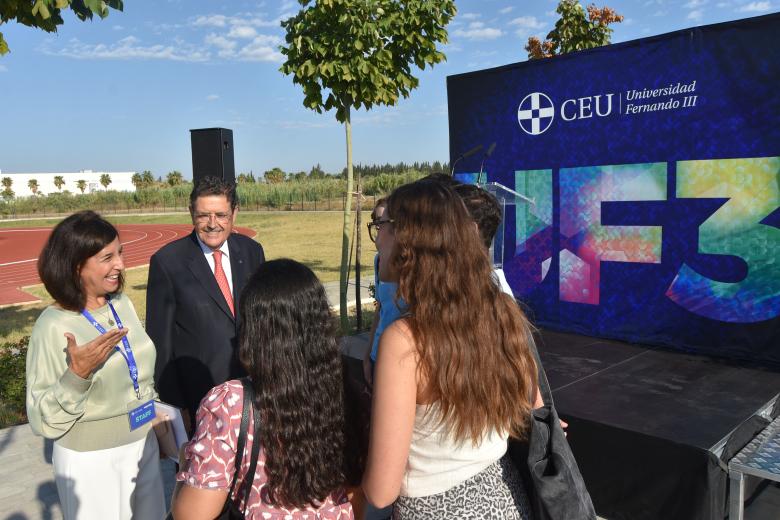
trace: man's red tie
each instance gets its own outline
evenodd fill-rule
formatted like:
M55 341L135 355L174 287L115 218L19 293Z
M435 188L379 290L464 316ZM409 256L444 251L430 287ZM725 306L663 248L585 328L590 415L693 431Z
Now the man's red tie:
M232 314L235 315L233 299L229 284L222 266L222 251L218 250L213 252L213 256L215 264L214 274L219 287L223 295Z

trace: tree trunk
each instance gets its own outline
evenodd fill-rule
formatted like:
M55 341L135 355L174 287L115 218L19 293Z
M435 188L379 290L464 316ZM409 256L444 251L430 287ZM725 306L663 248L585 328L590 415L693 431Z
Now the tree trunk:
M348 104L345 109L346 113L345 122L346 143L347 155L347 184L343 212L342 245L342 251L340 275L340 320L342 332L347 333L349 328L347 302L348 278L349 271L350 251L351 212L351 204L353 185L351 122L350 107Z
M356 237L355 235L356 247L355 274L356 280L355 284L356 302L356 331L360 331L362 327L361 287L361 273L360 269L361 247L361 215L362 211L361 196L362 195L360 174L358 170L356 181Z

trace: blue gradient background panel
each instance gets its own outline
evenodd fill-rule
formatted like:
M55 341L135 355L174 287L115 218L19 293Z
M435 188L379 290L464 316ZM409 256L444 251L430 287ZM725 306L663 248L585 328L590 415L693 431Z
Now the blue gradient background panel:
M504 270L517 298L526 303L536 323L550 328L780 366L780 86L780 13L766 16L686 30L549 59L526 62L447 78L451 161L476 145L497 146L484 165L488 178L534 198L537 203L509 209L505 218ZM477 154L458 163L457 173L478 171L484 156Z

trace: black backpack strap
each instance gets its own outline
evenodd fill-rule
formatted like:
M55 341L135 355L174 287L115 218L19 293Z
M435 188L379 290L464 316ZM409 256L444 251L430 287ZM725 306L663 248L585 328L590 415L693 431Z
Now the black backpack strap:
M243 460L243 456L249 423L249 417L252 404L252 399L253 393L251 384L247 378L241 378L241 382L243 386L243 398L242 415L236 450L235 467L232 483L226 500L222 510L223 514L227 509L229 504L232 499L233 490L240 475L240 471Z

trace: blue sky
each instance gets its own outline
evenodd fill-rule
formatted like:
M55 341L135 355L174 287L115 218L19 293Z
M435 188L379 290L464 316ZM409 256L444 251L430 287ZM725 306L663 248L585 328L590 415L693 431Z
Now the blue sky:
M125 0L124 12L112 11L107 19L83 23L68 15L56 35L14 24L0 25L12 52L0 58L0 169L4 172L41 172L82 170L135 171L149 169L159 176L176 169L191 177L189 129L220 126L234 130L236 171L260 173L277 165L286 171L306 171L319 162L327 172L339 172L345 165L345 132L332 113L318 114L303 108L301 89L279 71L283 33L278 21L297 11L297 1ZM525 43L530 35L544 36L555 25L557 0L455 0L459 11L449 28L451 42L443 48L448 61L419 73L420 87L396 106L357 112L353 118L354 162L371 163L448 160L446 76L526 60ZM691 27L780 11L780 0L609 0L596 5L609 5L627 18L614 26L614 43Z

